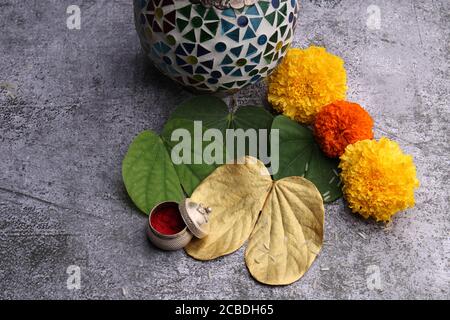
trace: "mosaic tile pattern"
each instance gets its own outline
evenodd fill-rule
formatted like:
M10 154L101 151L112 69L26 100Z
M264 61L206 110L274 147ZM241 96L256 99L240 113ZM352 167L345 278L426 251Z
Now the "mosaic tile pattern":
M209 7L186 0L134 0L136 27L143 47L158 69L174 80L190 88L200 92L234 92L247 85L252 84L268 76L284 56L293 38L299 7L298 0L278 0L256 1L254 5L242 7L238 9L230 7L222 10L213 6Z

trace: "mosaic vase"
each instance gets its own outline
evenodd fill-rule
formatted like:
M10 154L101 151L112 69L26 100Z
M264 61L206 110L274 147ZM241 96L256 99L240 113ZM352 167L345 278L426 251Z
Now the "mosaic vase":
M292 42L299 8L298 0L270 0L266 1L246 0L134 0L136 28L143 48L158 69L172 79L185 86L198 92L210 93L217 92L232 93L248 85L255 83L268 76L282 59Z

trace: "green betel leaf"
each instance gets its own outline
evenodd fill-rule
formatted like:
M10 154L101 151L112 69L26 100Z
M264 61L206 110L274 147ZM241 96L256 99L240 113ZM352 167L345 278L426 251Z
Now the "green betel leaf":
M228 108L224 101L219 98L212 96L197 96L181 104L172 114L169 120L176 119L182 119L196 121L202 121L203 126L209 128L214 128L218 129L225 135L225 129L256 129L265 129L270 130L271 125L274 117L266 110L262 107L254 106L242 106L234 113L229 113Z
M341 183L338 172L338 159L332 159L327 157L323 154L315 140L311 130L284 116L278 116L273 120L272 129L279 129L279 171L274 175L274 179L279 180L286 177L293 176L302 176L314 183L322 195L324 202L330 202L334 201L342 196Z
M132 200L138 208L146 214L157 204L164 201L181 201L183 198L183 194L177 174L167 151L160 137L151 131L144 131L136 137L130 146L122 165L122 174L126 189Z
M201 139L206 128L202 126L195 128L194 121L183 119L172 119L167 122L162 132L161 137L166 147L179 178L184 191L190 196L197 186L224 161L223 142L219 141L216 145L218 147L213 154L219 153L220 161L213 163L210 162L206 163L204 157L204 150L208 151L208 145L213 142L206 142Z
M228 116L229 114L228 107L222 99L212 96L198 96L192 98L181 104L177 108L170 117L169 120L176 119L182 119L196 121L202 121L204 126L210 128L216 128L224 132L228 127Z
M251 155L261 160L266 164L266 159L270 154L270 139L269 137L274 116L261 107L253 106L242 106L233 114L229 114L231 119L229 123L231 129L241 129L249 133L248 129L255 129L254 133L258 136L257 141L258 141L257 145L251 145L246 141L244 154L239 153L236 146L234 152L236 158L240 158L243 156ZM266 130L266 136L260 136L261 130ZM238 139L234 139L236 145L237 145ZM264 150L261 149L261 146L265 146ZM251 147L256 148L251 151ZM231 151L231 149L228 145L229 150ZM256 151L256 154L251 154Z
M185 192L190 195L195 189L214 169L232 159L227 157L227 147L231 149L227 142L226 129L241 129L246 132L249 129L254 129L254 135L257 137L258 143L252 145L254 153L253 156L258 157L260 150L257 148L259 144L259 129L267 129L267 135L264 142L268 147L268 138L273 118L271 114L262 107L252 106L245 106L241 107L234 113L229 113L226 105L221 99L211 96L197 96L183 103L175 110L164 128L162 136L170 154L181 141L171 141L172 132L177 129L184 129L189 132L192 139L190 143L192 149L186 156L185 160L191 160L191 163L174 164ZM221 149L212 145L218 140L209 136L205 140L198 136L194 138L194 125L200 125L202 129L197 129L197 133L201 132L201 137L209 129L216 129L220 131L222 137L221 142ZM245 155L249 155L250 145L246 139L245 144L245 149L240 155L237 150L237 138L233 136L229 140L233 139L235 148L234 158L240 158ZM219 161L212 163L204 158L205 154L208 155L218 156ZM199 146L195 151L194 141L204 141ZM203 163L195 163L194 158L196 156ZM213 148L217 152L210 152ZM180 153L177 148L176 153ZM232 152L228 152L229 157ZM196 120L200 123L195 124Z
M262 107L254 106L242 106L234 114L232 119L230 128L241 128L245 130L253 128L257 130L260 129L266 129L270 131L271 126L274 119L273 115L266 110Z

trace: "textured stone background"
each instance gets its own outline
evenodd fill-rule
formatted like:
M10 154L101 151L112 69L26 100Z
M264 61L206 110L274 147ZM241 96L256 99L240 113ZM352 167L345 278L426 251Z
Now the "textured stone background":
M160 76L141 53L133 23L131 0L29 0L0 0L0 193L0 298L214 298L285 298L289 299L344 298L426 298L449 299L449 176L450 18L450 2L446 0L420 1L357 0L303 1L295 43L299 48L314 44L325 46L345 59L349 77L349 99L360 102L375 117L377 137L384 136L397 140L405 151L413 154L422 185L416 194L417 206L412 210L399 214L389 228L359 218L349 212L342 200L326 207L326 243L321 254L307 274L294 285L274 288L258 284L249 275L243 262L243 250L212 262L202 263L187 257L183 251L168 253L156 250L147 242L144 232L146 219L129 201L121 181L120 166L128 145L136 134L147 128L159 131L175 106L191 95ZM82 30L67 30L65 10L69 4L79 4L82 11ZM265 96L264 84L242 90L237 96L238 102L261 104ZM82 267L81 290L69 291L66 287L66 268L73 264ZM381 8L381 30L371 30L366 26L367 8L371 3ZM379 266L383 290L368 290L366 270L372 265Z

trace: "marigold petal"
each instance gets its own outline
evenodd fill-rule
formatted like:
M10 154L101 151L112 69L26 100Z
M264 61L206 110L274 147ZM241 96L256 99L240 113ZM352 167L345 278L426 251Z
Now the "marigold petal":
M358 104L345 101L336 101L324 107L316 116L314 124L314 135L323 152L328 156L333 158L341 156L344 152L347 145L355 143L360 140L373 139L373 120L369 114Z
M381 138L378 142L374 140L364 140L348 145L340 159L341 177L343 184L343 193L352 211L361 215L366 218L372 217L378 221L390 221L392 216L398 212L413 207L415 203L414 190L420 185L416 175L416 169L412 157L404 154L397 143L386 138Z
M312 46L304 50L296 48L289 49L286 56L276 70L269 78L269 89L268 100L276 110L301 123L310 124L322 107L337 100L345 100L347 90L346 79L346 71L344 67L344 61L340 58L329 53L322 47Z

